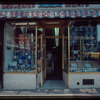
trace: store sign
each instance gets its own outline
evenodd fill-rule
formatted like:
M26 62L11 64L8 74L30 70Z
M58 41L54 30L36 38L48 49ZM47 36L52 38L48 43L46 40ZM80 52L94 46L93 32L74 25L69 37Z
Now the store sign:
M0 11L0 18L4 18L2 17L9 18L14 18L12 17L17 18L24 18L22 17L31 18L35 18L33 17L42 18L46 18L44 17L53 18L57 18L55 17L63 18L68 17L73 18L80 17L84 18L89 17L99 17L100 15L100 11L98 10L91 10L93 11L89 10L69 10L71 11L66 10L62 11L63 10L59 11L27 11L29 12L21 11Z
M3 9L19 9L32 8L36 8L34 7L38 5L36 4L2 4L1 7ZM60 8L64 5L62 4L40 4L39 3L38 8L53 8L60 7ZM84 7L89 7L89 4L65 4L65 7L69 8L67 7L74 7L72 8L79 7L77 8Z
M2 4L1 8L2 6L2 9L17 9L30 8L34 8L36 6L33 4Z
M97 5L93 4L3 4L1 5L0 6L0 18L4 18L2 17L9 18L24 18L22 17L31 18L46 18L44 17L49 18L57 18L55 17L61 18L65 18L67 17L72 18L83 17L81 18L92 17L99 17L100 15L100 4L95 4Z
M42 6L42 8L55 7L62 7L62 4L39 4L40 9Z
M66 4L66 7L89 7L89 4Z

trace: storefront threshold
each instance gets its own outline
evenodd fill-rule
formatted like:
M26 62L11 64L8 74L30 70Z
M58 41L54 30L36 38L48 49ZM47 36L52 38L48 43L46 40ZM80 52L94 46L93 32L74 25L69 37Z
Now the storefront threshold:
M64 83L63 80L46 80L43 86L41 88L41 86L37 89L67 89L67 87Z

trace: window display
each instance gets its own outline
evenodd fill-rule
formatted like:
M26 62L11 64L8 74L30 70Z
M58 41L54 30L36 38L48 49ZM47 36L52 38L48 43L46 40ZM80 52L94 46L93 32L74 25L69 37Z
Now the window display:
M76 25L72 26L70 28L70 58L71 62L70 67L70 72L100 72L100 60L99 62L100 58L99 60L100 56L100 41L98 39L97 25L91 25L87 26L85 25L81 26ZM80 23L82 23L81 21Z
M36 69L35 62L35 27L33 28L27 28L22 26L18 27L15 27L17 28L11 26L10 24L6 23L5 34L5 49L6 47L5 52L5 70L3 71L8 72L33 72L31 73L36 72L35 67ZM37 57L37 62L38 70L36 71L40 71L40 66L41 68L40 61L40 39L38 39L37 46L38 46ZM37 33L39 37L41 33L40 28L39 27L39 29Z

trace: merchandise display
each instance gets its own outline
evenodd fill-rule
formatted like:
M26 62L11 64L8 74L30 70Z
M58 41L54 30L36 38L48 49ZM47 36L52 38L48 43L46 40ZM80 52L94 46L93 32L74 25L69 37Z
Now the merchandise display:
M98 62L92 62L94 61L86 62L85 61L81 62L83 61L79 62L75 61L77 62L71 62L70 72L100 72L100 64L99 66L100 63ZM72 64L75 65L77 65L77 68L76 66L72 66ZM93 66L94 63L95 66Z
M7 50L9 57L11 53L12 57L12 60L11 58L9 62L6 61L5 64L6 62L5 72L33 72L31 73L36 72L35 65L35 38L32 37L34 37L34 33L32 33L26 29L26 31L22 31L23 33L20 32L18 35L17 33L12 35L16 36L13 38L14 43L13 41L13 44L12 49L14 50L10 51L10 54ZM41 65L40 62L40 48L38 48L37 57L37 70L39 73ZM40 46L40 45L39 41L40 42L39 40L37 45ZM18 32L18 29L17 30Z
M14 52L14 57L11 64L12 65L8 65L8 68L6 72L35 72L35 56L30 54L32 53L30 51L18 50Z
M98 35L96 28L96 26L74 26L70 27L70 61L71 59L70 66L70 72L100 72L100 64L99 60L100 56L99 50L100 50L99 46L99 42L97 37Z
M89 55L86 55L87 51L88 53L93 52L99 51L98 50L98 44L97 37L96 26L87 27L85 26L74 26L70 28L70 32L71 30L70 35L70 42L71 48L70 46L71 50L70 48L71 52L71 60L74 61L72 60L76 61L85 60L85 61L91 59L92 59L94 58L90 56L92 55L87 54Z

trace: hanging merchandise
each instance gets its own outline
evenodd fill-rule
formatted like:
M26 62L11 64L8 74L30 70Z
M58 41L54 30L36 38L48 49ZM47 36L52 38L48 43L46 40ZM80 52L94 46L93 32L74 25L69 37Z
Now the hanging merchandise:
M16 50L14 53L14 58L13 58L15 62L17 59Z
M24 27L22 25L21 28L22 33L24 33Z
M27 50L30 50L30 34L29 35L28 33L26 42L27 48Z
M23 34L19 34L19 47L20 49L24 49L24 35Z

